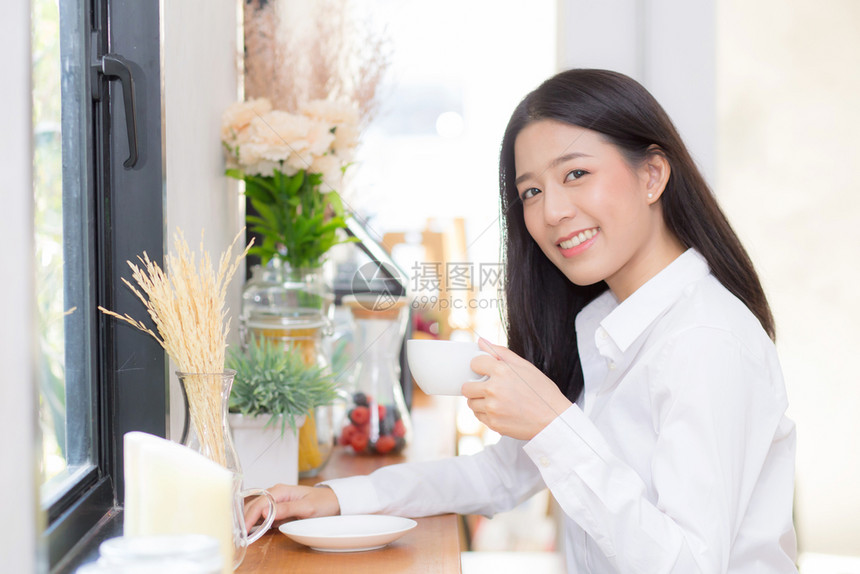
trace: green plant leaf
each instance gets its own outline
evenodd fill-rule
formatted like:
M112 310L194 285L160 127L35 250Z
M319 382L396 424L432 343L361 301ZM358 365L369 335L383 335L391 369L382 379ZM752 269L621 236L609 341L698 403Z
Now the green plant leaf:
M277 189L270 177L260 176L245 176L246 189L248 185L249 185L261 188L269 192L274 195L277 191Z
M330 370L304 364L301 353L264 339L260 340L252 339L245 352L230 350L226 366L237 371L230 398L230 410L250 416L272 415L267 424L274 424L279 415L283 415L282 433L287 422L295 431L295 418L318 406L331 403L337 396L337 382Z
M253 246L248 252L253 255L259 256L261 260L267 262L273 258L277 257L279 255L276 249L268 248L261 246Z
M342 219L344 214L344 209L341 197L337 192L333 191L326 194L326 199L330 206L331 205L333 211L336 216Z
M246 223L253 225L261 226L266 227L269 225L268 221L260 217L251 215L246 215Z
M266 202L254 199L251 200L252 205L266 224L275 227L277 226L278 219L274 210Z
M304 170L301 170L293 176L288 178L288 184L287 191L288 195L292 196L296 195L301 188L304 183L305 179L305 174Z
M276 169L271 177L245 176L247 195L259 216L249 215L246 220L250 229L264 238L263 246L269 255L263 260L266 264L271 257L278 257L294 267L317 266L330 248L345 241L341 240L337 230L346 227L342 200L336 192L330 191L325 193L320 189L323 184L321 174L302 171L290 176Z
M345 221L340 217L333 217L326 223L319 228L320 233L333 233L337 230L347 227Z
M251 199L269 204L273 202L273 198L271 192L260 186L256 186L246 185L245 190L245 196Z

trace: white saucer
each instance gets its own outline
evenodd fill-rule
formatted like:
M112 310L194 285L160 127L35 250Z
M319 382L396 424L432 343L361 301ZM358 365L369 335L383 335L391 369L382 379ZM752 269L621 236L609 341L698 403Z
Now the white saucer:
M378 549L397 539L418 524L413 520L403 517L380 515L347 515L305 519L282 524L278 529L284 534L295 541L318 551L335 552L352 552Z

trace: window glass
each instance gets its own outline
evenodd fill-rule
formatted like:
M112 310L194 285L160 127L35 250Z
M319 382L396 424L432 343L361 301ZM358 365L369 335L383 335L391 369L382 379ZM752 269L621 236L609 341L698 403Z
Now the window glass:
M87 109L76 105L83 99L81 66L63 66L69 60L82 61L81 55L63 50L69 43L62 40L60 6L56 0L32 0L32 56L34 159L33 169L36 267L36 313L38 340L37 370L40 392L40 421L42 440L41 467L43 484L42 499L46 506L63 494L92 463L91 400L92 383L89 346L89 318L88 242L85 230L87 193L79 175L83 170L81 163L81 135Z

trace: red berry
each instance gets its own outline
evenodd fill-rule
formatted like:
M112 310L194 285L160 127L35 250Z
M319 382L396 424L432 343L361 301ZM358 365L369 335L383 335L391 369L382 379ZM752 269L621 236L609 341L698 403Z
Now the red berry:
M384 420L386 413L386 407L383 405L378 405L378 416L380 420Z
M380 436L375 445L376 451L381 454L385 454L391 451L396 445L396 440L393 436L389 435Z
M344 428L339 439L339 445L347 446L351 444L355 434L360 432L358 428L354 425L350 424L345 427Z
M357 406L350 411L349 418L357 425L362 425L368 422L370 418L370 412L367 406Z
M404 424L402 420L399 420L395 422L393 429L393 436L398 437L402 437L406 434L406 429Z
M359 432L353 436L351 443L352 448L356 452L362 452L366 450L368 443L368 437L366 434Z

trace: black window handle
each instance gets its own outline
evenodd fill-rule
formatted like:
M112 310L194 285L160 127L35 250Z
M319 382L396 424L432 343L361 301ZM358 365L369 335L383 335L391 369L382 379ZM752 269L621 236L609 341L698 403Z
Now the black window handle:
M120 56L113 54L107 54L100 58L96 67L99 72L108 79L116 78L121 82L124 106L125 110L126 128L128 140L129 158L122 164L127 168L131 168L136 165L138 158L135 93L134 81L129 64Z

